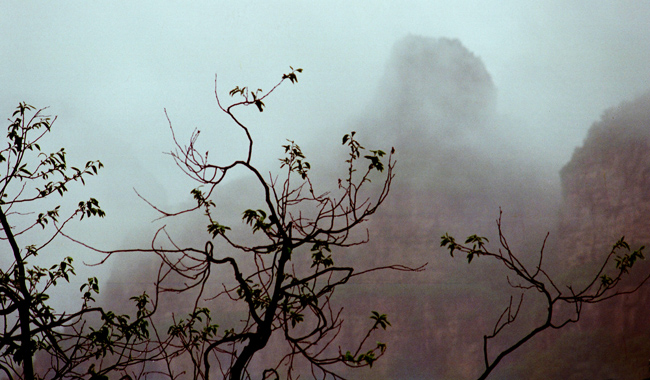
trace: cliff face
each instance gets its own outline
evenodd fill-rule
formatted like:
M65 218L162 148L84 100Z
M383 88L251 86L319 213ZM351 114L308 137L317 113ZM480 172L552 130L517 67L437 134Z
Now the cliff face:
M632 101L624 103L605 112L600 120L591 127L582 147L576 149L571 160L561 171L562 195L557 234L558 238L554 251L558 252L558 262L566 267L574 281L586 281L602 264L614 243L623 236L633 250L650 244L650 145L650 92ZM650 355L650 344L647 339L650 328L650 321L647 317L647 308L650 303L650 288L645 286L635 293L595 305L585 306L579 323L564 331L544 339L546 347L563 352L572 349L568 337L585 342L587 346L574 350L582 362L584 373L596 373L602 378L644 378L648 376L647 360ZM649 271L648 263L638 262L621 285L628 290L640 283ZM614 261L606 266L606 273L616 273Z
M453 379L474 378L481 372L483 335L490 332L509 301L511 291L504 272L488 261L478 259L469 266L463 257L450 258L449 253L439 247L441 235L447 232L460 240L472 234L481 234L498 243L495 221L502 207L504 227L512 247L527 258L538 253L546 232L555 225L560 194L552 179L541 177L534 163L509 143L518 129L499 130L500 117L495 112L496 89L480 58L471 53L459 41L409 36L396 44L375 102L376 111L358 124L357 130L364 136L376 136L378 146L396 140L398 167L391 194L383 209L370 220L372 236L369 243L354 250L361 263L380 265L398 263L414 266L429 262L426 273L384 273L363 279L365 294L353 297L346 309L356 311L351 315L365 315L370 309L389 314L393 326L388 337L389 351L369 378L424 379L438 378Z
M560 248L569 255L572 263L583 264L600 258L595 252L603 254L623 235L632 245L641 245L650 243L650 154L650 92L632 102L625 103L606 112L599 121L592 126L582 147L576 149L571 160L561 171L563 199L559 224Z
M555 223L559 186L556 179L540 175L539 164L532 161L528 152L513 144L522 128L513 126L496 112L497 90L482 60L455 39L408 36L396 43L389 60L371 111L355 126L360 135L376 139L367 146L383 146L394 143L397 151L397 165L393 191L381 213L372 220L373 228L378 230L376 241L392 236L380 245L393 252L408 249L411 254L405 256L429 259L433 246L438 245L440 236L447 232L461 239L471 234L494 235L500 207L504 212L504 223L512 238L530 235L541 241L549 227ZM400 240L402 245L388 244Z
M606 112L591 129L582 147L577 148L570 162L561 170L561 192L556 192L551 179L537 177L534 167L503 142L510 138L493 127L498 116L493 113L494 87L480 60L455 42L411 37L395 50L386 74L386 98L393 97L394 105L383 107L378 129L400 132L398 177L388 204L372 222L374 235L363 251L371 252L377 263L390 260L412 264L429 261L428 273L401 277L383 276L376 281L402 284L402 296L390 298L378 291L368 298L383 301L384 311L396 317L395 326L408 326L390 337L392 353L385 359L396 361L385 370L396 378L425 378L438 375L442 378L470 378L481 370L481 335L491 331L511 292L503 272L480 260L469 267L461 259L453 260L436 248L440 234L448 232L460 239L474 232L497 240L494 222L502 206L504 232L520 258L537 257L545 231L551 231L551 238L545 252L562 287L587 281L586 274L594 275L613 245L623 234L634 249L650 242L650 93ZM579 324L539 336L503 364L500 374L506 378L636 379L646 375L650 345L647 341L650 321L645 317L650 294L644 287L640 292L596 305L585 305ZM532 297L523 306L532 312L519 318L527 326L544 312ZM462 66L468 77L451 86L448 79L457 77ZM404 282L421 284L417 291L408 291ZM393 372L404 367L412 368L412 373ZM642 280L633 273L627 284ZM637 272L649 273L642 262ZM405 318L404 310L418 310ZM381 121L395 124L382 127ZM413 64L399 63L408 58Z

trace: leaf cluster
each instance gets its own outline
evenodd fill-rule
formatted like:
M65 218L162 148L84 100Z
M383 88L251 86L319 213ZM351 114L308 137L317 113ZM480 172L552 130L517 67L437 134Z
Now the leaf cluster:
M488 243L489 241L486 237L482 237L477 235L471 235L465 240L465 244L471 244L471 247L462 245L456 242L455 238L451 236L446 232L441 238L440 246L448 249L452 258L454 251L459 250L459 249L467 253L467 259L470 264L473 258L487 252L486 251L485 243Z
M602 288L612 288L617 284L622 274L627 274L632 267L640 260L644 260L645 258L643 252L646 246L641 246L636 250L632 251L629 245L625 240L624 235L613 245L611 253L614 257L615 268L618 272L618 275L613 278L604 272L600 277ZM618 253L622 251L625 253Z
M261 231L266 232L271 228L272 224L270 221L267 221L267 215L265 211L260 209L256 210L249 209L244 211L242 219L246 224L252 226L252 232L254 233L261 230Z
M187 319L181 319L168 328L168 335L181 339L183 345L187 348L197 348L202 344L217 336L218 329L219 325L211 323L210 309L201 307L203 308L196 308L193 312L189 314ZM203 326L199 327L196 324L203 323ZM205 319L205 324L203 322L204 317Z
M200 187L190 190L193 197L197 202L197 208L204 208L205 214L209 218L210 222L208 226L207 225L207 230L214 238L219 235L224 235L226 231L230 230L230 227L223 225L212 219L210 208L215 207L215 203L208 199Z
M126 314L118 315L111 311L102 313L101 319L103 322L102 326L96 329L91 327L87 338L91 343L90 347L95 353L95 358L105 357L108 353L115 354L115 348L119 343L128 342L133 339L136 341L146 341L149 337L149 323L148 318L151 312L147 307L150 303L149 296L144 292L140 295L129 298L136 304L136 313L137 317L133 322L129 322L130 316ZM122 348L122 343L118 346Z
M291 144L283 145L284 150L287 155L285 158L280 159L281 164L280 168L288 167L290 172L296 172L304 180L308 177L308 171L312 168L309 162L305 161L305 156L299 146L295 142L291 140L286 140Z
M342 141L342 145L347 145L349 149L348 158L345 162L348 164L348 177L346 181L348 186L352 186L352 181L353 175L356 171L355 162L361 157L362 153L365 149L355 137L356 132L352 130L352 132L343 136ZM382 150L369 150L370 154L364 155L364 158L370 161L367 170L360 181L360 185L366 182L371 182L369 175L371 171L375 170L379 172L383 172L385 168L382 158L387 154ZM395 149L392 147L390 152L391 156L395 153ZM389 165L395 165L393 164L389 158ZM342 184L340 180L338 184Z
M312 263L311 268L315 267L317 268L322 265L324 268L328 268L334 265L334 262L331 255L331 249L328 242L324 241L316 241L311 249L312 255ZM324 251L328 253L326 257Z
M288 79L292 82L290 83L297 83L298 81L296 73L302 73L303 69L301 68L294 69L294 68L290 66L291 72L287 74L283 74L282 79L283 80Z
M371 367L376 360L385 353L387 346L385 343L377 342L376 347L371 350L361 353L361 344L357 351L353 353L350 350L341 355L341 360L346 364L350 366L357 367L367 366ZM365 338L364 341L369 337L370 332L380 327L384 330L391 325L387 318L387 314L381 314L375 311L372 311L370 318L375 321Z

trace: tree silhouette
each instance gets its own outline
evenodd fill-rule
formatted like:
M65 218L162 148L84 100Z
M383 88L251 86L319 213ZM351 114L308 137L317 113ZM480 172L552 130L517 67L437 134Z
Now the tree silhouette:
M596 304L612 298L637 292L650 278L650 274L631 286L622 284L623 279L638 260L644 259L643 246L633 251L623 237L615 243L598 270L584 286L576 288L570 285L565 288L559 285L548 273L543 265L544 251L548 234L545 238L539 253L538 261L533 267L526 265L510 247L502 229L502 213L500 213L497 223L498 230L499 248L495 251L488 248L488 238L475 235L469 236L462 245L447 233L441 237L441 246L447 248L451 256L456 252L465 253L469 264L476 258L485 257L495 260L507 270L509 285L519 293L518 299L511 296L508 304L497 320L492 331L483 337L483 354L484 370L477 379L483 380L487 378L504 358L545 330L558 329L579 321L583 311L583 306L587 304ZM525 295L531 296L536 294L542 296L545 312L540 322L522 333L516 332L514 338L510 336L502 339L496 347L504 347L492 352L489 343L517 323ZM613 262L614 269L609 268Z
M262 113L267 98L285 81L296 83L301 69L291 69L270 91L252 90L237 86L229 95L240 99L225 107L219 97L215 78L215 93L218 106L246 136L249 145L240 158L224 165L212 163L208 158L208 152L200 152L196 146L200 131L195 130L186 146L180 143L167 116L176 148L170 154L184 173L200 185L190 191L196 203L191 208L173 212L165 211L146 201L166 219L194 211L203 212L207 220L207 231L211 238L198 247L181 248L163 227L153 239L152 248L163 261L156 280L157 298L167 293L185 294L193 299L193 308L180 320L176 315L167 335L159 335L160 341L167 348L165 364L169 377L175 378L174 363L190 360L194 378L209 378L218 372L221 377L236 380L253 377L250 364L256 354L266 348L274 335L286 342L281 360L262 371L261 378L295 378L297 360L305 361L315 377L341 378L335 367L343 365L354 368L370 366L386 351L386 343L370 344L369 339L373 332L390 326L387 315L372 310L367 333L352 347L335 347L342 324L341 309L334 306L332 300L335 290L356 276L378 270L417 271L423 269L394 265L360 269L350 266L337 266L336 250L366 243L369 233L356 233L386 199L394 176L394 151L366 150L357 139L355 132L344 135L341 142L347 151L345 172L327 192L319 191L310 176L311 166L299 145L290 139L283 147L285 156L279 160L280 174L265 175L252 163L253 141L251 130L233 113L236 108L253 106ZM230 227L219 223L221 216L212 198L217 187L236 169L243 169L257 184L248 191L262 195L263 207L242 210L242 222L250 233L243 237L234 234ZM221 328L217 323L218 311L204 306L207 300L211 302L221 300L243 305L242 323L230 329ZM215 282L223 284L222 290L214 287ZM244 194L230 194L238 199Z
M49 153L42 152L40 145L50 131L55 120L26 103L20 103L13 115L7 130L7 146L0 151L0 163L3 167L0 177L0 220L2 231L1 242L7 245L13 259L0 269L0 370L10 379L19 378L28 380L40 378L50 379L92 377L99 378L110 372L139 362L133 350L147 336L146 321L143 317L146 304L140 297L134 297L141 315L131 323L127 315L117 315L94 305L94 297L99 293L98 278L89 278L79 291L80 307L74 311L57 312L49 303L50 294L56 287L60 287L74 275L73 258L69 256L58 262L52 263L52 243L62 235L64 227L71 221L106 215L95 198L81 201L71 211L53 203L56 196L63 196L74 181L84 184L87 177L97 174L102 165L100 161L88 161L81 169L67 165L65 149ZM115 353L116 349L122 351L113 355L113 359L95 367L91 360L105 357L108 351ZM89 321L93 318L103 320L101 327L93 330ZM35 356L43 364L36 368L34 364ZM48 263L43 267L29 262Z

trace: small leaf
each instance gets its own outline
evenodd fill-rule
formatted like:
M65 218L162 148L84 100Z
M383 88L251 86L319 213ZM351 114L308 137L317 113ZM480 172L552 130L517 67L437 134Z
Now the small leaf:
M255 105L256 105L259 111L259 112L263 112L263 107L265 106L263 102L261 100L257 99L255 101Z
M225 226L213 221L210 225L207 226L207 231L212 234L213 238L214 238L218 235L224 235L227 230L230 230L230 227Z

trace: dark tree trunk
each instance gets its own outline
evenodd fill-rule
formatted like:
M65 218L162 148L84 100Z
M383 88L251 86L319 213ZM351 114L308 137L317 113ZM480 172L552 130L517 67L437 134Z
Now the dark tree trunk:
M263 323L258 325L255 335L249 340L249 344L245 347L237 358L230 372L230 380L241 380L245 368L256 352L264 348L268 342L272 333L272 325L279 303L282 298L282 284L285 277L284 272L286 263L291 258L291 249L289 245L285 244L282 249L282 253L278 262L278 266L275 285L274 286L274 292L270 302L264 313Z
M23 375L25 380L34 380L34 371L31 347L30 307L31 301L31 296L27 287L26 282L24 262L20 254L20 248L19 248L3 210L0 207L0 222L7 238L11 246L16 263L16 267L18 271L17 285L19 289L22 299L18 304L19 320L21 332L21 339L20 356L23 362Z

